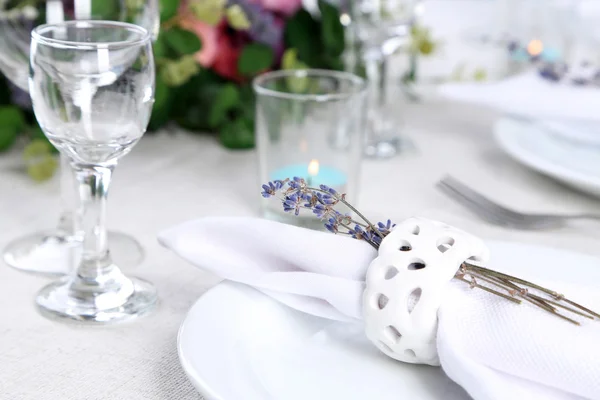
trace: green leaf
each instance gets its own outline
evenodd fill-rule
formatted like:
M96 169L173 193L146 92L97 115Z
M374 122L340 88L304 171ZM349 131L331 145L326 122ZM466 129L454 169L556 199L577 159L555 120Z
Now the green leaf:
M192 54L200 50L202 46L200 39L192 32L179 28L175 27L164 32L164 39L167 46L180 56Z
M238 118L230 122L221 128L219 135L221 143L226 147L232 149L249 149L254 147L255 140L254 139L254 128L253 123L251 120L243 118Z
M19 133L25 128L26 124L23 112L15 106L0 106L0 151L6 151L13 145Z
M253 43L244 47L240 55L238 62L238 69L241 74L246 75L253 75L261 72L271 67L274 61L274 53L270 46L257 43Z
M322 38L327 54L336 57L340 56L344 51L346 43L345 42L345 32L340 20L340 14L338 8L324 0L319 0L318 3L322 18Z
M91 15L92 19L105 20L114 20L119 19L119 13L121 5L119 0L104 0L100 1L91 1Z
M295 48L298 52L298 58L312 67L318 67L320 54L323 52L320 35L321 28L308 11L301 9L287 21L284 34L286 44L286 48Z
M41 128L37 123L35 120L35 124L30 131L31 138L35 141L37 140L45 142L49 147L50 148L52 153L58 153L58 151L51 143L47 138L43 132Z
M0 106L0 128L10 128L18 132L24 129L26 125L25 118L23 112L18 107L14 106Z
M161 21L165 21L170 19L176 15L178 10L180 1L178 0L159 0L160 13L160 17Z
M26 165L28 174L35 180L39 182L46 180L52 177L58 165L56 158L51 153L52 146L46 141L39 139L35 139L26 146L23 155Z
M208 122L210 127L214 130L216 128L227 120L228 112L237 108L240 104L240 93L238 89L234 84L229 83L224 85L215 99L209 114Z
M155 97L155 101L154 103L150 121L148 126L150 130L157 130L169 122L171 109L170 104L170 92L171 90L161 77L160 75L156 75Z
M168 50L169 50L164 38L164 33L162 30L153 44L153 51L155 59L157 60L168 57Z
M211 26L215 26L222 20L227 2L227 0L194 0L188 2L188 7L194 17L198 20Z
M14 130L10 128L5 127L1 127L3 128L0 128L0 152L8 150L14 143L17 137L17 131Z

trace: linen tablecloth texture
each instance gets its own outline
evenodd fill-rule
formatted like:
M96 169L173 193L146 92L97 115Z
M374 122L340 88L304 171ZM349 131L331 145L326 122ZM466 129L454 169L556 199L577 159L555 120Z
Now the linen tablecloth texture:
M462 282L451 282L439 312L437 345L442 367L449 377L466 389L475 400L542 399L553 400L600 399L600 348L597 344L600 333L600 321L585 321L582 327L575 326L526 304L519 306L480 290L473 290ZM353 239L252 218L204 218L181 224L160 234L158 241L192 264L226 279L250 285L292 307L314 315L341 321L360 321L366 269L376 253L368 244ZM586 304L600 304L600 293L594 293L592 287L568 287L555 283L549 287L560 287L566 295Z

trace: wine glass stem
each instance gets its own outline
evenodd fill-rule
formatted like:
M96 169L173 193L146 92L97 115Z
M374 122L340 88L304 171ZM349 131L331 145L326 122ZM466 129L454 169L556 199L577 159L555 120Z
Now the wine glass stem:
M72 236L75 234L77 227L75 226L78 206L78 202L77 183L74 171L67 156L60 154L60 182L61 204L61 212L59 217L58 232L60 236Z
M366 73L367 79L370 85L370 91L369 98L371 106L369 108L369 122L370 126L369 133L369 141L376 141L381 139L382 130L387 121L383 121L386 117L384 110L386 109L388 101L388 78L387 80L388 59L385 55L380 53L378 56L370 56L366 57L365 62Z
M114 267L110 258L107 241L106 218L106 203L109 186L114 168L114 165L103 166L73 163L79 188L79 192L81 203L81 228L83 235L83 249L81 261L77 271L78 276L84 279L95 280L103 275L108 274Z

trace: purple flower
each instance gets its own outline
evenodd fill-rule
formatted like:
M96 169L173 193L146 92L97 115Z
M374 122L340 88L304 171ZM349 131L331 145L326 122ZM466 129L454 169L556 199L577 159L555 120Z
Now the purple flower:
M520 48L518 42L514 41L510 41L508 45L508 49L511 53L516 51Z
M278 54L283 50L283 30L284 26L282 22L275 17L271 12L267 10L260 4L247 0L229 0L228 5L236 4L240 6L249 20L251 25L247 33L252 40L269 46Z
M262 186L263 192L262 190L261 194L264 198L268 198L275 195L278 190L282 189L284 182L280 180L276 180L274 181L266 183L268 184L263 184Z
M330 195L326 194L323 194L319 192L316 193L316 194L318 201L324 204L328 205L332 205L337 203L338 201Z
M290 212L294 211L294 213L297 217L299 215L300 205L299 201L301 200L298 195L299 194L295 193L291 195L286 197L285 201L283 203L283 208L285 212Z
M288 184L290 188L295 190L299 189L303 189L306 185L304 179L298 177L294 177Z
M331 232L336 233L338 232L338 223L337 218L332 218L334 217L330 218L326 224L324 225L327 230Z
M322 184L321 186L320 184L320 189L324 191L329 193L334 196L338 196L338 192L334 190L334 189Z
M321 219L334 218L338 219L341 215L338 211L334 210L330 205L319 204L315 204L313 208L313 213Z
M561 79L561 75L550 65L546 65L539 70L539 73L541 77L554 82L558 81Z
M378 224L377 224L379 232L386 233L386 234L390 232L392 228L396 226L396 224L393 224L391 220L389 218L386 223L378 222Z

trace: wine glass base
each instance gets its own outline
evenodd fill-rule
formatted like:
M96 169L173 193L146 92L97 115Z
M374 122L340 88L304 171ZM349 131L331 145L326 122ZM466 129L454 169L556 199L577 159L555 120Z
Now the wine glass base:
M415 148L414 143L409 139L405 137L395 137L391 139L382 140L371 142L365 147L364 153L367 158L380 159L385 159L414 150Z
M81 254L81 242L74 237L65 235L55 231L48 231L44 232L37 232L17 239L9 243L4 250L3 255L4 261L10 266L21 271L49 275L62 275L67 274L78 264ZM119 266L132 267L139 265L144 257L144 251L141 245L133 237L119 232L109 231L108 240L111 251L111 256Z
M109 284L104 287L89 283L77 277L65 277L42 288L36 298L36 304L41 314L48 318L63 321L96 324L105 324L122 322L142 316L152 311L158 303L157 291L152 284L138 278L127 278L118 271L120 277L116 285L109 280Z

